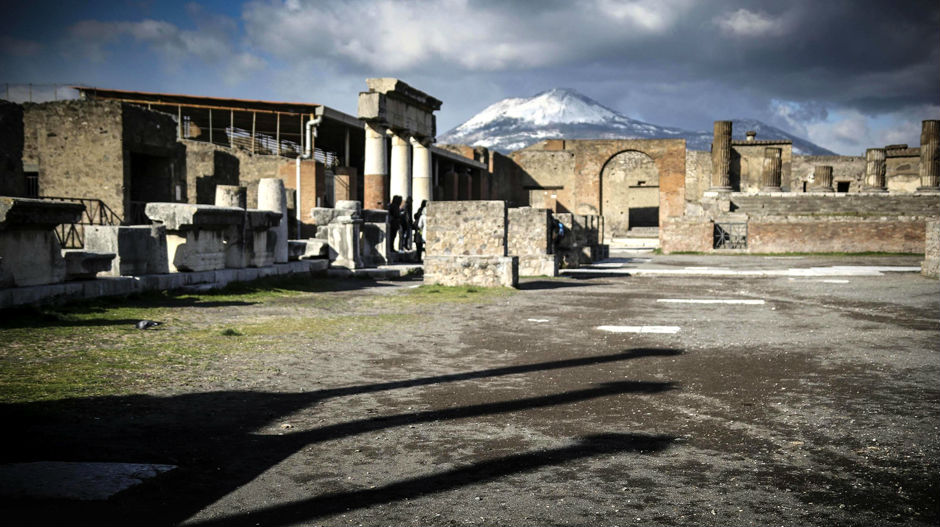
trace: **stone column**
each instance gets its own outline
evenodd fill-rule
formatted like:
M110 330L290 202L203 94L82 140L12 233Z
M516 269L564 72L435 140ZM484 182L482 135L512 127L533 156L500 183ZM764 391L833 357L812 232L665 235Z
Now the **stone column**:
M762 169L762 192L782 192L781 183L781 175L782 163L781 156L783 151L779 148L769 147L764 149L764 155Z
M885 176L886 169L885 158L885 149L881 148L866 149L866 183L867 187L865 190L869 192L887 192Z
M364 187L363 192L363 209L384 209L389 198L387 188L388 173L386 155L386 128L375 123L365 122L365 129Z
M412 188L415 211L420 205L423 200L432 201L432 181L430 141L428 140L422 140L412 137L410 140L412 147L413 160L412 161Z
M411 148L409 142L409 135L406 133L396 133L392 136L390 187L390 197L397 195L401 196L403 200L412 195L411 166Z
M940 156L940 120L923 120L922 125L921 141L920 174L921 186L916 190L919 192L940 192Z
M288 259L288 233L287 202L286 193L283 181L278 178L263 178L259 180L258 193L258 209L278 212L282 215L280 223L275 227L269 230L269 234L276 237L275 245L274 258L275 263L286 263Z
M712 148L712 183L710 191L727 192L731 192L730 177L731 145L732 125L732 121L715 121Z
M828 165L818 165L814 167L814 179L815 185L812 191L817 192L834 192L834 189L832 185L833 179L833 167Z

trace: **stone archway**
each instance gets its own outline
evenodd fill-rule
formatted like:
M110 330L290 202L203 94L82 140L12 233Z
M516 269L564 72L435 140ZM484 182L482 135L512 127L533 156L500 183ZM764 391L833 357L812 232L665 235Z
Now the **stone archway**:
M641 151L627 150L614 155L605 163L601 172L600 183L601 213L605 219L605 228L608 237L618 237L625 236L631 227L657 227L659 223L659 172L653 159Z

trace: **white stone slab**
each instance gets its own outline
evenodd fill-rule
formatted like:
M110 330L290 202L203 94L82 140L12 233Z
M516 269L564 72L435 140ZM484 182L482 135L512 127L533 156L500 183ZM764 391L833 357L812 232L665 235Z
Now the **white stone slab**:
M625 326L603 325L596 328L597 329L603 331L615 333L643 333L666 334L674 334L679 332L681 328L677 326Z
M664 303L697 304L731 304L754 305L761 305L765 304L765 300L755 299L658 299L657 302Z

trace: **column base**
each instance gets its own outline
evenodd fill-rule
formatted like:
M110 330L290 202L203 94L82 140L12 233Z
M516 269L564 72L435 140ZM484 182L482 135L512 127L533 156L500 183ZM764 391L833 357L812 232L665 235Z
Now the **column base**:
M916 192L921 193L940 193L940 187L934 186L923 186L917 188Z
M888 193L887 189L883 187L866 187L865 189L864 187L864 192L871 193Z
M760 192L765 193L778 193L783 192L783 191L782 187L778 186L774 186L770 187L765 187L760 190Z
M809 190L809 192L820 193L834 193L835 189L832 187L814 187Z
M733 190L731 186L721 186L717 187L711 187L707 190L710 192L732 192L732 189Z

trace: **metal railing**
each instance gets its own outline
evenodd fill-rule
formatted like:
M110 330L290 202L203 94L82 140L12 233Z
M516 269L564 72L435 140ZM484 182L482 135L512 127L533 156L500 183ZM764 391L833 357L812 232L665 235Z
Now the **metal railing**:
M714 249L747 249L747 237L748 233L747 223L714 223Z
M77 249L84 248L84 226L89 225L118 225L122 224L122 218L111 209L101 199L42 196L39 198L45 200L60 201L83 204L85 208L79 221L75 223L63 224L57 226L55 230L57 237L62 248L71 249Z
M62 84L4 83L0 88L0 98L17 103L38 103L63 100L73 100L79 98L79 92L72 88L73 84Z

